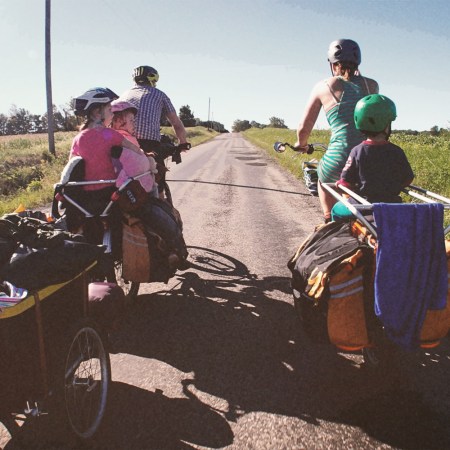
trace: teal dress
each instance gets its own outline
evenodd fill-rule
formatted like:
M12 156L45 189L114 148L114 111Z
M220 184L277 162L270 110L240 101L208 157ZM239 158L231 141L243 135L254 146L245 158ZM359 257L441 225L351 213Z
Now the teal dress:
M370 93L365 79L361 76L353 76L350 81L346 81L341 77L339 77L344 85L343 93L339 100L330 88L330 90L336 101L336 105L327 112L326 116L332 132L329 144L328 149L319 162L318 171L319 180L323 183L334 183L339 179L343 168L353 147L360 143L364 140L364 136L356 129L353 116L356 103L362 98Z

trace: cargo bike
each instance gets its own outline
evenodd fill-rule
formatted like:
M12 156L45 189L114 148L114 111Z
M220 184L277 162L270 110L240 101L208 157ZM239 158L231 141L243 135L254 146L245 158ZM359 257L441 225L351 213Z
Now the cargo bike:
M98 262L93 258L87 265L67 280L31 290L20 289L20 296L13 292L2 292L0 299L0 346L1 350L0 369L2 376L2 386L0 390L0 420L13 436L19 428L17 423L49 413L49 420L63 418L77 437L83 440L91 439L99 428L105 413L111 376L110 360L103 333L89 313L88 296L88 287L91 277L91 271Z
M443 227L444 210L450 210L450 199L412 184L403 190L410 203L388 204L372 204L348 188L341 186L338 190L333 183L322 185L347 211L347 217L319 226L302 244L289 261L288 266L292 273L292 284L295 308L307 335L312 341L334 345L338 351L361 354L367 366L378 366L390 347L410 351L437 347L448 334L450 327L450 297L448 285L448 277L450 273L450 241L444 237L450 232L450 226ZM393 219L383 219L382 213L387 217L394 215ZM406 292L410 297L402 304Z

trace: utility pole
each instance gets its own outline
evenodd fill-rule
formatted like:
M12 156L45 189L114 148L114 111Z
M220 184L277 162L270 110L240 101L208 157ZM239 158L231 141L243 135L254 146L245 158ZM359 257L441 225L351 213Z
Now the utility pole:
M51 0L46 0L45 7L45 55L46 77L47 110L47 119L48 133L49 151L51 154L56 155L54 137L54 126L53 107L52 94L51 71L51 32L50 34L51 26Z
M208 108L208 131L210 131L210 124L211 126L210 119L210 99L209 97Z

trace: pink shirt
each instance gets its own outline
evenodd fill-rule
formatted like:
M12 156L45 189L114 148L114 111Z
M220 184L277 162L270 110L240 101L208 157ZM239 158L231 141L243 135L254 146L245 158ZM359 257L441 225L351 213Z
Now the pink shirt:
M120 161L122 168L118 175L116 182L116 186L119 187L130 177L134 177L150 170L150 161L143 151L139 154L129 149L123 148L120 158ZM154 176L151 173L140 178L139 181L146 192L150 192L155 184ZM117 130L123 137L139 146L139 144L135 137L124 130Z
M81 156L85 162L85 180L87 181L116 179L116 175L111 158L111 147L122 144L124 136L115 130L106 128L95 128L83 130L79 134L75 136L70 153L70 157L77 156ZM84 187L87 190L98 190L106 187L109 185L89 185Z

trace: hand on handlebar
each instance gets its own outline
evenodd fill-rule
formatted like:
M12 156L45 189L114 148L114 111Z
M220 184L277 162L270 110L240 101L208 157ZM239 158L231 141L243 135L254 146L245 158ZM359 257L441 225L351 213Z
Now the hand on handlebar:
M179 150L184 152L190 150L191 148L191 143L187 142L183 142L185 143L180 143L178 146Z
M314 152L314 148L311 144L307 144L303 146L302 147L298 141L292 146L292 148L294 151L308 154L312 154Z

